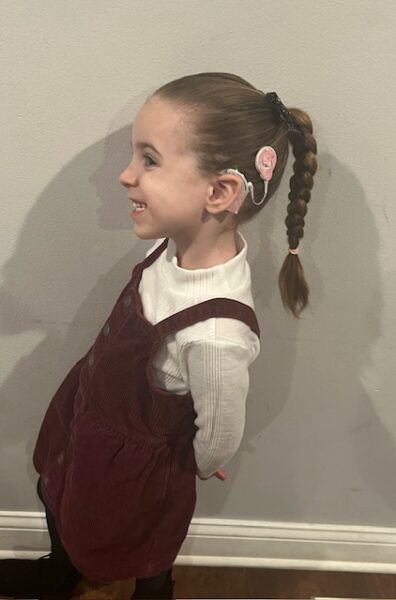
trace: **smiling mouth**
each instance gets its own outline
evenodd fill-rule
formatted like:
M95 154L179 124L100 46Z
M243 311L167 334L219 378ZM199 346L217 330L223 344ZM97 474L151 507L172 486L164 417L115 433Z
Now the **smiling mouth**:
M137 212L140 212L145 210L147 206L146 204L134 201L132 201L133 205L133 210Z

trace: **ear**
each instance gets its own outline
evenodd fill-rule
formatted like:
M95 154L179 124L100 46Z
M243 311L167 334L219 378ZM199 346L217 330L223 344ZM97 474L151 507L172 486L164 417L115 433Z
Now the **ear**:
M217 176L211 186L209 195L205 204L205 208L208 213L214 214L218 214L227 210L235 214L237 213L247 194L244 183L240 175L236 173L226 173Z

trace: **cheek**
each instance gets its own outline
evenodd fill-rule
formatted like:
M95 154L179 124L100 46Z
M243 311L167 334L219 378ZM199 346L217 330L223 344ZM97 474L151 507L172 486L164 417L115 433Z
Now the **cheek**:
M172 177L170 174L161 173L151 179L149 183L151 193L155 194L155 200L160 199L162 203L168 204L173 202L175 198L179 198L185 195L185 188L179 178Z
M143 192L143 196L147 194L148 199L152 195L154 200L161 191L161 182L160 178L155 176L152 172L147 172L140 178L140 185Z

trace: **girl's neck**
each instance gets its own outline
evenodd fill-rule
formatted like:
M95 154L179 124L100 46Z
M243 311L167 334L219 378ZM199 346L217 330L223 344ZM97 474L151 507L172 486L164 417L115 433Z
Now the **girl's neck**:
M189 243L184 243L176 240L177 255L178 266L186 270L207 269L226 262L230 260L238 254L242 246L242 242L239 237L237 231L225 231L222 235L215 238L197 239Z

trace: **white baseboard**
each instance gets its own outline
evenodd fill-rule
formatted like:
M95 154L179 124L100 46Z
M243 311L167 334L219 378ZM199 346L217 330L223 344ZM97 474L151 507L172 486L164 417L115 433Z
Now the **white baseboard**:
M175 565L296 569L384 573L396 573L396 528L382 528L344 525L304 524L239 520L195 518L190 525L189 532L176 561ZM37 557L49 552L49 541L44 514L39 512L0 512L0 558L16 557L20 558Z

